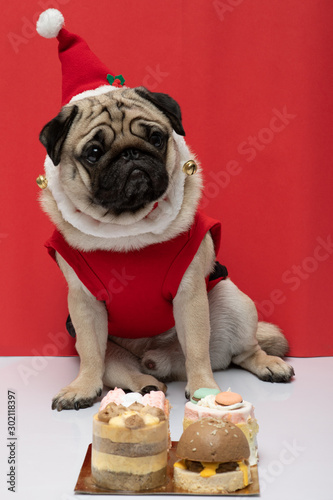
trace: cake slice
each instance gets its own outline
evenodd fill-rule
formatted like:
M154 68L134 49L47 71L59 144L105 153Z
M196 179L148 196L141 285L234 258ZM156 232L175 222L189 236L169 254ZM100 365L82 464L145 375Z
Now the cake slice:
M92 475L97 485L101 487L114 490L131 491L149 490L164 485L166 481L167 457L169 445L169 403L162 391L153 391L143 396L138 393L127 393L118 388L108 393L102 401L99 412L93 418L92 466Z

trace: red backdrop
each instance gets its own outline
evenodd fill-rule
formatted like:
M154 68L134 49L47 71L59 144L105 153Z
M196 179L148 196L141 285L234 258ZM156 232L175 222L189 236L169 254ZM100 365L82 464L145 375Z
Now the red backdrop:
M197 152L205 171L205 193L203 204L207 213L222 220L223 238L219 259L228 266L229 273L236 284L256 301L260 317L280 324L290 343L290 354L294 356L320 356L333 354L332 326L333 322L332 291L333 255L332 219L332 117L333 5L332 1L228 0L131 0L94 2L86 0L13 0L2 7L1 138L2 142L0 247L1 257L1 355L62 355L75 353L74 342L65 332L64 324L67 312L65 281L42 245L53 228L37 204L38 188L34 179L43 172L44 150L38 139L40 128L60 110L61 78L55 40L44 40L34 33L34 25L39 13L47 7L58 7L64 14L68 29L83 36L103 62L116 74L123 73L129 86L141 85L171 94L181 104L188 144Z

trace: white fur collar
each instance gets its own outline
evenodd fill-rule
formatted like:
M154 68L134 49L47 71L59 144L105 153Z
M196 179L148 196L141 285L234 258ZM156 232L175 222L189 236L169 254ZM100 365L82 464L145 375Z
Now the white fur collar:
M157 206L154 210L154 202L145 208L144 212L140 211L140 219L138 219L138 214L126 215L126 219L121 223L121 217L118 218L119 222L102 222L95 219L89 215L80 212L63 190L60 181L59 175L60 165L55 166L49 156L46 157L45 164L45 171L48 182L48 186L64 219L74 227L87 235L106 238L116 238L144 234L148 233L159 234L163 233L174 220L177 216L181 208L184 195L184 187L186 174L182 172L182 165L190 158L189 153L185 159L180 153L179 158L179 168L175 172L170 183L167 191L159 201Z

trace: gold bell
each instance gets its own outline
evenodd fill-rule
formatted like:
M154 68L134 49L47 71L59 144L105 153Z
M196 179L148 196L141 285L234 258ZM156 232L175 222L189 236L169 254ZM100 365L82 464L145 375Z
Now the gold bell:
M38 186L42 189L43 189L47 188L48 182L46 177L40 174L36 180Z
M192 160L188 160L183 166L183 172L187 175L193 175L197 170L197 164Z

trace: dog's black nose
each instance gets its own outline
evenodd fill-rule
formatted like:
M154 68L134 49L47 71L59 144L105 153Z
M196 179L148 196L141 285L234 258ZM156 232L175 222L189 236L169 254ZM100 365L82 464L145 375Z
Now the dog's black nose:
M139 159L140 155L139 151L137 149L131 148L127 148L129 149L125 149L121 154L121 157L126 160L135 160Z
M132 171L128 177L126 183L124 191L125 191L125 195L129 198L133 196L133 194L137 198L147 193L151 187L151 182L150 178L148 174L142 170L137 168Z

